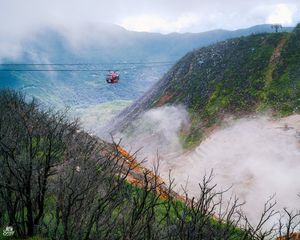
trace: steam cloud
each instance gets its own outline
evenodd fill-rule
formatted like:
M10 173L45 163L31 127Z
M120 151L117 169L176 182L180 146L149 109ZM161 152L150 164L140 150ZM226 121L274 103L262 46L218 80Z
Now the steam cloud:
M299 142L300 134L300 114L278 120L271 119L266 116L259 116L235 120L227 120L222 127L215 131L207 138L192 152L184 152L177 134L182 126L188 123L188 115L183 107L164 107L148 111L137 121L132 124L132 131L130 136L123 136L127 148L137 149L143 147L139 154L139 158L147 157L149 165L157 158L156 151L158 151L160 159L160 174L167 180L170 168L178 189L188 181L188 192L190 196L197 196L199 189L198 185L205 173L209 173L213 168L215 177L214 181L222 189L232 186L231 191L228 195L234 194L238 196L241 201L246 201L244 209L250 219L254 220L258 218L264 204L271 195L275 194L278 210L284 207L293 208L299 208L300 200L297 195L300 191L299 179L300 169L300 146Z
M123 143L125 144L126 149L130 149L135 150L139 149L138 156L142 159L146 158L149 165L151 165L157 158L157 152L160 158L164 158L167 157L172 158L182 154L182 150L179 138L178 137L178 131L189 122L187 111L181 106L176 107L174 106L168 106L150 110L143 114L139 119L132 123L127 133L123 134L116 134L116 139L120 138L124 139Z

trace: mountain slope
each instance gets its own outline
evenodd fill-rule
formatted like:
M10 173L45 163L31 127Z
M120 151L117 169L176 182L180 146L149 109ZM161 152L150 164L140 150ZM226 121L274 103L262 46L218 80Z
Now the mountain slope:
M108 62L157 60L172 60L177 59L190 50L230 38L251 35L249 34L269 32L274 31L269 24L255 26L248 28L231 31L220 29L198 33L176 33L166 34L129 31L119 26L110 24L103 24L101 25L88 25L83 29L74 30L49 28L41 29L35 32L29 37L25 39L21 42L20 54L11 59L0 55L0 61L5 62L14 61L27 63L30 62L45 62L49 61L54 63L83 62L93 63L94 62ZM286 32L292 31L291 27L284 27L281 31Z
M67 105L72 106L78 104L97 104L115 100L134 100L139 97L166 72L170 65L159 65L152 68L140 66L119 64L114 63L161 61L175 61L184 55L187 51L233 37L247 35L257 32L263 32L272 31L270 25L261 25L235 31L217 30L202 33L170 34L165 35L156 33L149 33L128 31L121 27L107 24L102 26L87 26L81 33L67 29L46 29L40 30L22 42L20 55L10 59L0 56L0 60L4 63L92 63L88 66L81 66L80 68L97 69L130 69L125 71L121 71L122 81L117 88L107 86L103 80L105 73L96 71L89 73L73 73L17 72L0 72L0 88L12 88L24 91L30 95L37 97L40 101L55 105ZM32 66L17 66L18 70L32 68ZM61 68L66 69L70 66L56 66L56 69ZM64 94L60 94L62 88L66 90ZM284 28L283 31L290 31L290 28ZM79 66L74 66L70 69L79 68ZM43 66L37 66L40 70Z
M286 115L299 111L300 101L300 27L299 24L292 33L258 34L226 41L188 53L149 91L140 99L120 114L117 123L117 130L124 130L128 124L141 113L148 109L170 104L175 105L182 104L188 108L191 120L191 126L181 134L186 148L199 142L204 131L220 120L226 114L232 114L236 116L248 114L252 112L270 109L276 113Z

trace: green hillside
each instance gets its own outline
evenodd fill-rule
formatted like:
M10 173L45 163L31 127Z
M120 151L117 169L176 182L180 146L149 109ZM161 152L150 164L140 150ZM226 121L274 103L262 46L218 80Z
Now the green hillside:
M122 154L117 143L109 144L84 132L76 121L70 121L64 113L56 112L42 108L35 100L30 100L25 96L15 91L0 91L0 231L2 239L33 239L69 239L79 240L114 239L228 239L266 239L283 234L274 228L270 229L266 226L272 215L274 206L269 200L265 206L257 226L251 225L247 217L240 209L241 205L238 200L233 198L229 204L223 202L223 192L218 192L211 173L199 180L199 196L191 199L187 196L174 195L172 178L170 184L159 181L158 170L150 171L146 168L139 172L133 156ZM237 117L267 110L272 110L273 114L283 116L299 112L300 86L300 25L291 33L261 34L230 40L191 52L184 57L143 97L123 112L121 128L125 129L127 125L141 113L148 109L168 105L185 105L189 112L191 120L190 128L181 131L182 142L186 148L191 147L198 143L206 130L222 121L223 115L230 114ZM14 229L14 236L4 236L7 230ZM163 185L167 192L160 190ZM293 213L286 212L290 217Z
M22 94L11 91L0 91L0 240L19 239L37 240L41 239L88 240L102 240L127 239L134 240L183 239L250 240L263 239L271 234L272 230L264 230L261 224L256 227L245 221L246 217L239 212L241 204L236 199L224 204L221 197L224 193L217 190L216 185L212 183L212 174L203 177L199 184L199 194L196 198L190 199L186 196L173 195L173 185L162 182L157 174L157 170L151 171L144 167L142 173L136 170L140 167L133 163L134 156L121 155L116 143L110 144L88 134L79 128L76 121L69 121L64 114L46 110L41 110L35 101L26 102ZM262 216L267 215L269 211L264 211ZM164 185L165 192L160 191ZM237 213L242 217L236 218Z
M300 23L292 33L259 34L230 40L197 50L189 53L178 62L144 97L140 99L132 106L119 115L123 122L121 129L126 128L127 124L142 112L150 108L158 107L168 104L182 104L187 107L192 122L189 130L182 133L182 139L185 146L190 147L199 142L205 129L218 122L226 114L231 114L238 116L272 109L273 114L288 115L299 111L300 101Z

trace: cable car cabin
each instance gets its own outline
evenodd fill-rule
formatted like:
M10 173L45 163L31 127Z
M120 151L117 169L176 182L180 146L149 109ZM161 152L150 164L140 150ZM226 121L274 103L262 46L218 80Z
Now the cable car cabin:
M110 84L113 84L118 83L119 79L119 74L117 72L113 71L109 72L106 76L106 82Z

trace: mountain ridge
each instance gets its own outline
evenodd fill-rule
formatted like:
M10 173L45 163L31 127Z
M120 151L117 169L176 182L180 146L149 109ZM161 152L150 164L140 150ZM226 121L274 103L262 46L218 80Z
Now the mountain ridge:
M181 133L184 145L190 147L198 143L204 134L205 130L218 122L224 114L232 114L236 116L240 116L254 112L270 109L276 114L283 115L288 115L294 112L299 112L300 86L299 74L300 70L300 27L299 23L292 33L258 34L229 40L190 52L177 62L167 74L151 89L131 106L119 114L116 121L117 130L123 130L142 113L149 109L167 105L175 105L182 104L187 108L191 119L191 125L188 131Z
M49 28L40 29L21 43L23 49L17 61L21 60L25 62L42 61L45 54L50 57L47 60L51 62L66 63L71 59L74 62L85 60L88 62L95 60L107 62L114 60L120 61L145 59L148 55L153 59L159 59L172 60L180 58L185 53L192 50L193 48L197 48L230 38L264 32L272 32L273 30L269 24L258 25L247 28L232 30L219 29L195 33L175 33L163 34L159 33L130 31L120 26L107 24L96 26L92 25L86 27L85 32L86 37L84 38L74 30ZM292 31L293 27L284 27L281 31L288 32ZM4 59L4 63L9 61L9 59ZM39 53L39 59L35 59ZM138 51L133 51L133 49L138 49ZM59 54L55 54L58 50Z
M139 62L162 61L174 62L186 53L194 48L205 46L218 41L236 36L253 34L258 31L273 31L269 25L255 26L251 28L233 31L218 30L205 33L195 33L181 34L175 33L167 35L156 33L144 33L128 31L122 27L108 25L102 26L86 26L85 32L80 34L73 29L57 29L53 28L43 29L32 35L21 44L22 53L20 57L15 59L5 59L4 63L57 63L61 64L68 63L91 63L91 66L81 66L81 68L90 69L91 72L0 72L0 88L12 88L23 92L38 99L47 106L56 107L63 109L66 105L75 111L71 112L76 114L76 109L82 110L82 106L99 106L106 103L114 103L115 109L122 110L116 101L132 101L137 99L145 93L169 69L170 65L159 65L154 67L129 65L118 65L113 63ZM120 72L121 80L118 86L108 86L105 81L105 71L98 72L97 69L121 69L133 69ZM42 66L9 66L13 68L42 68ZM71 66L50 66L57 69L67 69ZM284 28L283 31L290 31L290 28ZM0 69L8 67L0 66ZM65 89L63 95L61 89ZM99 124L95 121L94 126Z

